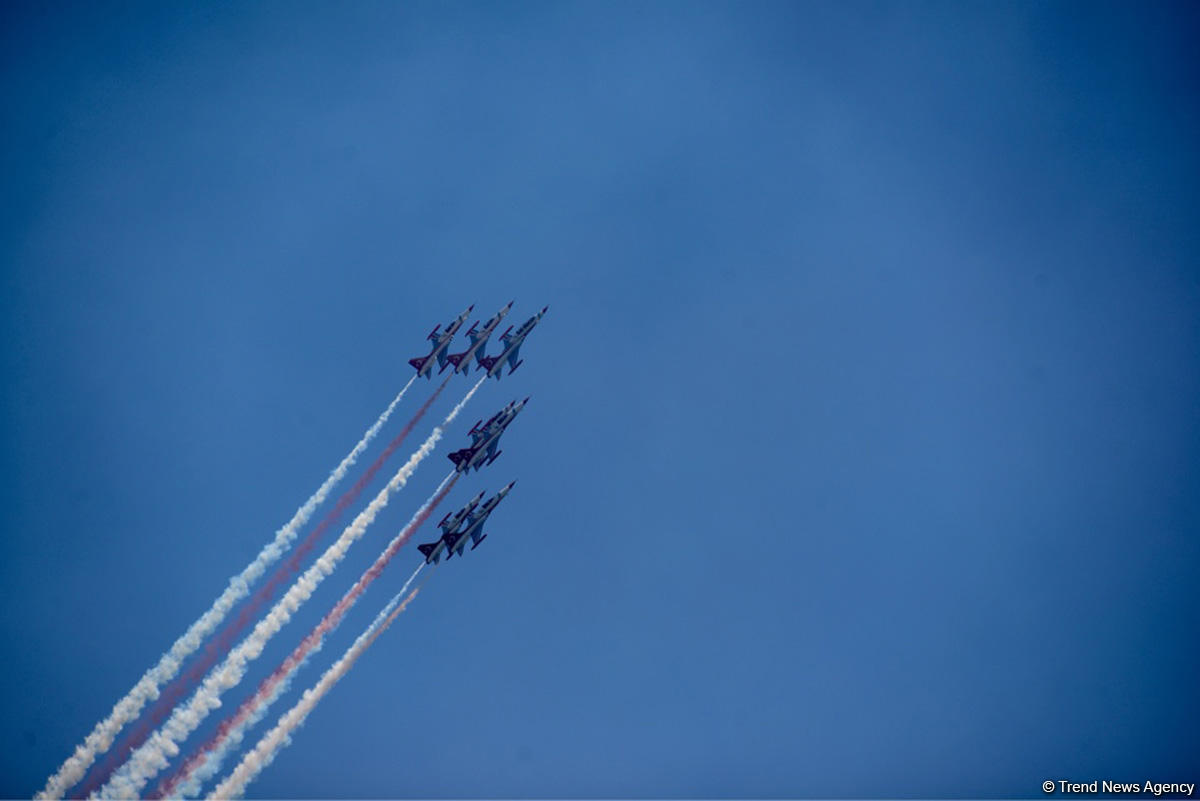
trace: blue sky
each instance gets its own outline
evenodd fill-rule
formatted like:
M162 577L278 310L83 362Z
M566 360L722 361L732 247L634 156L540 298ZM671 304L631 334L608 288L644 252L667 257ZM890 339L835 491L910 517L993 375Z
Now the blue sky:
M262 797L589 797L1034 796L1044 779L1196 781L1200 355L1196 10L1191 4L608 3L551 4L203 4L6 7L0 34L5 189L0 217L3 510L0 796L28 796L313 491L407 379L429 329L474 302L484 317L514 298L514 323L550 304L516 375L483 388L441 447L261 660L233 704L298 642L440 481L470 422L531 394L495 465L458 485L445 510L517 478L481 549L438 569L415 602L330 696L250 794ZM406 548L296 684L308 687L401 584L419 557ZM383 435L393 435L431 389L423 382ZM459 377L430 414L439 420L470 385Z

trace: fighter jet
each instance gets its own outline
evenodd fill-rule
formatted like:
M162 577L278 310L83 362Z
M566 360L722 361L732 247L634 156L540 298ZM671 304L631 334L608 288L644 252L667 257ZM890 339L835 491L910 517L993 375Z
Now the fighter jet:
M455 554L462 556L468 539L472 541L471 551L475 549L487 536L482 530L483 525L495 508L511 490L515 483L514 481L502 489L494 496L483 504L479 511L469 517L462 531L456 533L452 532L445 534L443 540L446 545L448 559Z
M466 333L472 344L462 353L448 355L448 362L454 365L454 373L462 372L466 374L469 370L472 358L482 351L491 335L514 303L510 301L508 305L503 308L492 318L487 322L482 330L476 331L477 322ZM445 371L445 364L444 364L439 372Z
M467 473L473 466L477 471L482 467L491 464L501 453L497 448L499 438L523 408L529 399L528 397L522 401L510 403L486 423L478 422L470 431L473 441L469 447L451 453L447 456L455 463L457 473Z
M429 355L424 357L417 357L409 360L410 365L416 368L418 377L424 375L427 379L431 378L433 364L436 360L437 364L444 369L447 361L446 351L455 334L468 317L473 308L473 304L449 324L441 334L437 333L440 326L436 326L426 338L434 343L433 349Z
M521 410L529 398L527 397L523 402L512 401L491 417L485 422L481 419L468 432L472 437L474 443L478 443L482 437L505 428Z
M461 531L457 531L458 525L450 526L443 525L443 536L437 541L419 545L418 549L426 556L426 563L438 563L444 552L448 561L455 554L462 556L468 540L472 541L471 550L475 549L487 536L481 529L494 509L515 485L513 481L484 503L477 513L468 515ZM478 497L472 504L477 503Z
M483 498L485 493L481 491L477 496L452 515L448 513L437 525L443 530L443 537L457 530L464 521L478 505ZM426 563L438 563L446 546L444 539L440 539L433 543L419 545L418 549L426 556Z
M479 355L478 359L479 363L478 369L485 369L489 378L494 377L498 380L501 376L501 372L506 360L510 368L509 376L523 363L523 359L518 361L518 355L521 345L526 337L548 310L548 305L534 316L530 318L518 328L515 334L511 334L512 325L501 337L503 349L499 355L492 357Z

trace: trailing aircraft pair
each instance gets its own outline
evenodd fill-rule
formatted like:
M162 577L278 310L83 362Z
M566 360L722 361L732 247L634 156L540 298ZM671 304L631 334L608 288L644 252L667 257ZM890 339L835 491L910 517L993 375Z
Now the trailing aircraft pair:
M418 545L418 549L425 557L425 564L438 564L444 554L447 560L456 554L461 557L469 540L473 551L488 536L483 531L483 525L496 507L511 490L516 482L512 481L480 506L485 493L481 492L458 511L452 514L447 514L438 524L443 533L441 538L433 542Z

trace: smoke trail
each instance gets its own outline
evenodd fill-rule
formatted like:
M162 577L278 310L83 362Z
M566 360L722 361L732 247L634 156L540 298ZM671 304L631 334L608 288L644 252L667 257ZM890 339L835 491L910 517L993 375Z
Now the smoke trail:
M330 667L317 683L304 693L300 701L280 718L276 726L265 735L230 774L209 794L208 799L222 799L240 797L248 784L256 778L271 763L282 748L289 744L293 733L306 719L308 715L332 688L353 666L359 658L405 609L420 590L420 585L397 607L401 594L395 595L369 626L334 665Z
M240 747L246 732L263 718L271 705L289 690L293 679L312 657L323 648L324 639L316 642L308 653L304 654L298 664L288 669L290 656L272 676L262 682L257 693L243 704L235 715L223 723L217 734L184 765L176 775L161 783L151 798L188 798L198 795L202 784L218 772L225 757ZM421 562L389 604L388 612L406 592L425 566L426 562ZM272 687L271 680L277 678L275 683Z
M260 578L268 567L282 557L297 536L298 532L331 491L344 477L381 429L414 381L414 375L349 453L312 496L301 505L290 521L277 531L275 537L241 573L230 580L229 585L206 612L190 627L115 706L109 716L100 722L56 772L48 778L46 786L35 798L59 798L83 777L95 758L109 749L120 730L138 715L148 701L158 697L159 687L177 674L181 665L221 623L232 608L249 593L249 587Z
M266 644L282 627L344 558L350 546L364 534L366 529L388 502L392 493L402 488L419 464L434 448L441 437L443 428L454 420L485 379L480 379L391 480L313 565L300 577L251 632L204 681L189 700L175 709L167 723L151 736L101 790L102 797L136 798L148 781L160 772L179 751L179 745L207 716L210 711L220 706L220 694L239 683L248 663L260 656Z
M87 796L107 781L114 771L132 751L142 745L150 734L167 716L188 690L194 687L211 667L232 647L238 636L254 619L261 607L274 596L282 584L298 572L304 560L330 525L337 521L343 512L356 501L387 460L412 431L448 383L448 377L419 408L398 434L386 447L352 487L341 496L334 507L294 550L292 554L254 594L242 607L237 616L217 637L207 643L202 654L181 677L166 687L145 716L107 756L82 785L80 796ZM192 652L201 644L196 640Z
M452 470L368 569L271 675L262 681L257 691L245 701L231 717L224 721L213 736L171 777L156 791L155 795L170 797L197 793L203 783L220 769L220 764L229 750L238 746L246 729L261 719L274 699L285 690L278 685L290 681L291 676L306 662L309 655L322 647L325 637L337 627L347 613L403 546L428 518L453 487L459 474ZM413 580L423 565L423 561L409 581Z
M214 737L187 762L174 777L161 783L152 797L158 798L187 797L197 796L203 783L216 774L226 756L240 747L247 730L257 724L276 700L289 690L292 681L301 668L307 665L309 659L323 648L324 637L313 642L311 649L302 654L300 647L266 680L262 682L257 693L245 702L231 719L224 722ZM403 596L425 566L426 562L421 562L389 604L389 610Z

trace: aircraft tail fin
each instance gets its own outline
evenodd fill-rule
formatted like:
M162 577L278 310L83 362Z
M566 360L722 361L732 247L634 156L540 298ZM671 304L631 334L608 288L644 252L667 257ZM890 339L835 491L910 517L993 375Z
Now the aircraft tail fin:
M486 356L480 359L480 366L487 371L490 372L498 360L498 357Z
M427 543L418 545L418 549L426 558L428 564L430 555L438 545L438 541ZM433 559L433 563L436 564L440 561L440 553L439 556Z
M418 370L422 369L428 357L417 357L409 360L408 363L412 366Z
M461 469L462 464L470 458L472 452L468 447L448 454L448 458L457 466Z

